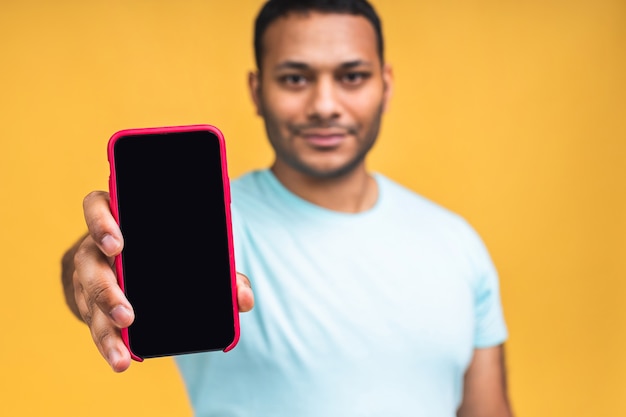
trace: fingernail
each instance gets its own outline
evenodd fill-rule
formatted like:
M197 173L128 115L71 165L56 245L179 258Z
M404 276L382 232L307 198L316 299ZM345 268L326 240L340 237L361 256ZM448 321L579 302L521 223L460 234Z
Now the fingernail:
M101 243L102 246L106 253L109 254L115 253L119 247L119 244L117 240L112 236L108 234L102 238Z
M121 305L118 305L111 310L110 315L113 320L119 325L122 326L127 325L132 318L132 314L127 308Z

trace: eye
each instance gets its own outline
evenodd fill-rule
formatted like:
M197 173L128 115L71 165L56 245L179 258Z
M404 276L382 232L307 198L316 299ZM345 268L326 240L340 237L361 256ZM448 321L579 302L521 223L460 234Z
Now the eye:
M340 78L341 82L349 86L357 86L361 84L371 76L371 74L367 72L349 72L344 74Z
M300 74L287 74L279 77L279 82L284 85L288 87L294 88L302 87L306 85L307 81L306 77Z

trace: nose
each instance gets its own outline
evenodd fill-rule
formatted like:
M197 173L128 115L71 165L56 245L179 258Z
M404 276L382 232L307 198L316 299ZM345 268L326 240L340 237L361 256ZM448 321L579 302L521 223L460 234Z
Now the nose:
M336 86L333 79L330 77L320 77L315 84L311 92L307 114L309 119L321 121L327 121L339 118L341 111L341 107L337 95Z

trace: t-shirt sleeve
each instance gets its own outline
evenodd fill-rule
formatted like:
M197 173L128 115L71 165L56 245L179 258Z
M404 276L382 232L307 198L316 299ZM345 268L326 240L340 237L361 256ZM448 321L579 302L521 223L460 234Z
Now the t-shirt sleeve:
M477 349L499 345L507 339L508 333L504 317L500 294L498 274L488 251L479 235L470 227L471 234L470 238L472 253L472 262L475 273L473 286L474 292L475 329L474 344Z
M480 279L475 295L476 327L474 339L475 347L481 348L498 345L504 342L508 338L508 333L503 315L503 313L499 291L498 278L495 269L492 265Z

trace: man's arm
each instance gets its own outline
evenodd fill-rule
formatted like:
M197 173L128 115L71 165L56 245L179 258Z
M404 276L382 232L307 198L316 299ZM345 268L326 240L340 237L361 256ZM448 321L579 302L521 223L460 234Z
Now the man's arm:
M464 393L462 403L457 412L457 417L512 417L513 415L508 399L504 353L503 345L492 347L475 349L473 358L466 372L464 382Z

